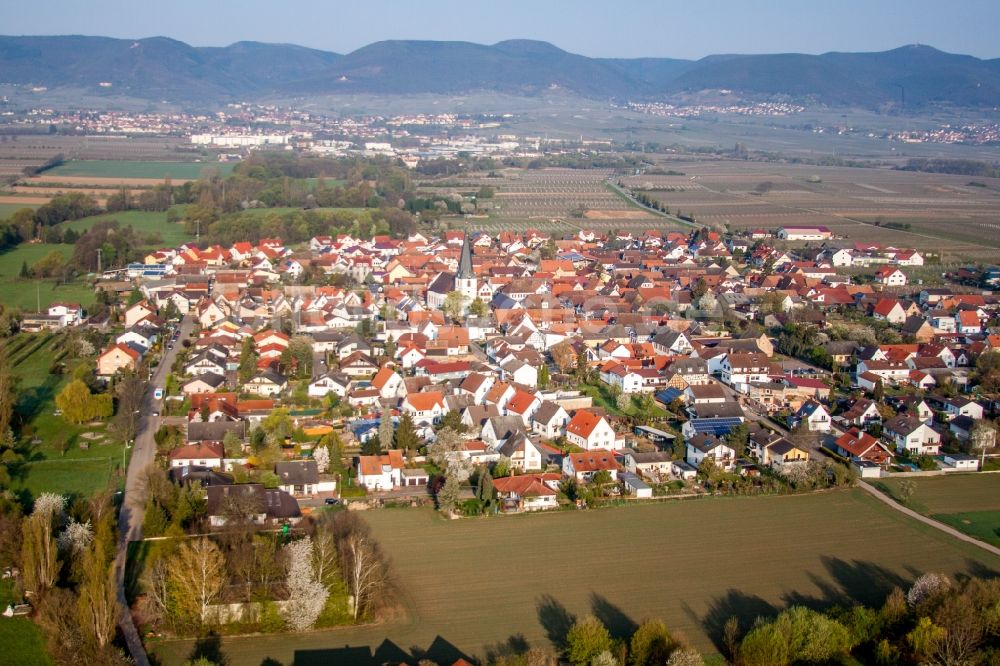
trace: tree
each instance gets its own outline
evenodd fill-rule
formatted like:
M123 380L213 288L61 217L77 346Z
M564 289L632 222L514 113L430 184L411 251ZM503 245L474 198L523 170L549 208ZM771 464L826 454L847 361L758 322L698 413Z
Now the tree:
M537 380L539 388L547 388L550 380L549 371L547 364L542 364L538 370L538 376Z
M83 556L83 573L81 583L79 587L78 612L82 626L88 628L88 635L93 638L99 650L103 651L113 640L120 611L117 595L116 579L113 561L114 526L112 514L108 512L98 523L97 534L93 541L93 548L88 549Z
M612 650L613 641L606 627L595 616L589 615L576 621L566 634L567 656L570 662L577 665L585 665L590 664L592 660L603 652Z
M461 459L460 452L464 450L465 441L459 433L452 429L446 427L438 430L436 438L427 448L428 459L441 469L446 469L449 476L455 476L462 480L468 478L471 468L466 459Z
M341 564L349 592L353 598L353 617L355 621L370 610L377 593L388 583L387 569L377 544L365 531L357 530L348 534L342 539L338 540Z
M916 608L922 605L926 601L950 589L951 585L950 579L945 575L931 572L922 575L916 579L907 593L906 598L908 605L912 608Z
M792 663L825 663L848 651L851 645L851 637L846 628L837 621L810 609L799 606L793 606L779 615L773 622L760 623L742 639L738 652L738 662L745 666L782 666Z
M326 446L318 445L313 452L313 458L317 465L317 471L321 474L326 473L330 465L330 455L329 450Z
M120 379L116 382L115 393L118 399L118 409L111 426L114 431L123 442L128 442L134 439L138 430L140 411L147 385L146 381L141 378L137 372L127 370Z
M52 536L53 515L50 511L39 507L36 502L35 510L24 522L22 537L21 568L25 589L39 594L53 586L58 575L59 567L57 543Z
M512 471L511 461L509 457L501 455L498 460L494 463L493 470L493 474L495 478L502 478L510 475Z
M909 501L916 489L916 483L910 479L905 479L899 483L899 487L896 494L900 501L904 503Z
M462 434L466 433L468 429L461 419L461 413L456 410L449 410L441 420L440 425L441 428L448 428Z
M94 395L83 381L78 379L70 382L56 397L56 405L62 412L65 419L72 423L84 423L96 419L108 418L113 410L113 401L111 396L107 394Z
M438 492L437 497L438 506L441 511L448 514L453 513L457 507L460 494L460 483L456 475L450 473L446 478L445 482Z
M732 429L726 437L726 442L736 453L736 458L741 458L746 456L749 439L749 428L745 423L741 423Z
M979 452L981 456L980 470L984 466L986 452L994 447L996 443L996 430L991 422L980 420L975 423L970 434L970 449L973 453Z
M0 349L0 438L6 439L11 431L13 423L14 408L17 400L16 390L17 378L11 374L6 349Z
M647 620L636 630L631 639L629 652L630 658L629 662L631 666L658 666L664 663L676 644L662 621L658 620Z
M466 298L460 291L451 291L445 298L442 309L446 317L456 321L464 314L466 307Z
M469 304L469 313L477 317L483 317L489 314L489 307L482 299L477 297Z
M244 383L250 380L256 374L258 357L253 338L248 336L243 339L242 344L238 369L238 377L240 381Z
M177 552L170 560L168 566L168 576L172 589L172 601L184 619L194 620L203 625L208 619L208 607L217 600L223 589L225 580L225 563L223 555L214 542L207 538L202 537L195 540L182 543Z
M370 437L361 445L361 454L368 456L378 456L382 454L381 441L380 437L376 436L377 437Z
M701 655L696 651L689 649L678 649L672 653L666 661L666 666L704 666L704 661Z
M477 499L481 502L484 507L491 507L496 498L496 490L493 484L493 478L488 469L484 469L480 475L478 480L477 491Z
M387 410L382 411L378 431L378 438L381 450L387 451L393 447L394 435L394 430L392 416L391 412Z
M314 551L312 539L308 536L292 542L285 546L286 555L288 564L286 586L290 597L282 612L289 626L298 631L304 630L312 627L321 613L329 595L327 587L317 579L313 564Z
M409 414L404 412L401 417L398 424L395 435L395 448L405 450L412 450L417 448L419 441L412 418Z

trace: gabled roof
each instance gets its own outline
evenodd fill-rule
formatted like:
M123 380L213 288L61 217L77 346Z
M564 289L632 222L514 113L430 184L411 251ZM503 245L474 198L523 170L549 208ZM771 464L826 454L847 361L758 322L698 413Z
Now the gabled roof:
M589 438L598 425L603 421L607 423L603 416L598 415L586 410L578 410L566 427L567 432L583 438Z

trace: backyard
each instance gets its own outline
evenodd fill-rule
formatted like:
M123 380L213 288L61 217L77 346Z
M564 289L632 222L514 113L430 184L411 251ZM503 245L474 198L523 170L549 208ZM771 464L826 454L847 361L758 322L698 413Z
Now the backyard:
M232 663L260 663L269 657L283 664L374 663L369 650L391 655L393 647L450 647L471 656L482 656L490 647L510 640L540 646L563 638L570 617L593 612L619 635L647 617L661 617L674 634L706 653L718 652L723 624L731 615L739 616L745 628L759 615L770 615L790 604L823 606L854 601L876 604L896 585L904 587L926 570L991 576L1000 570L1000 561L970 544L960 543L885 506L856 489L796 496L702 500L512 517L447 521L429 510L379 510L365 515L393 563L402 615L379 625L312 632L289 639L288 635L222 639L222 651ZM181 664L193 651L193 641L167 641L152 648L165 665Z

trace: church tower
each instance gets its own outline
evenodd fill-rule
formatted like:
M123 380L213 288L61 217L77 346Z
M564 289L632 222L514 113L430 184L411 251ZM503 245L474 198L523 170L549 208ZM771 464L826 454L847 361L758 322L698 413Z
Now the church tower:
M466 232L460 256L457 273L455 279L455 289L464 296L466 308L478 296L478 282L473 269L471 252L470 237L469 233Z

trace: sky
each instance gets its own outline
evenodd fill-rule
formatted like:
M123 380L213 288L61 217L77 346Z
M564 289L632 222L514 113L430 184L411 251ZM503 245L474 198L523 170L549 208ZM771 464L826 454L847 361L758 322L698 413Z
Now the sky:
M168 36L196 46L222 46L241 40L288 43L344 53L373 42L388 39L461 40L489 44L506 39L523 38L548 41L568 51L589 56L699 58L709 54L850 51L881 51L915 42L983 58L1000 58L996 33L1000 23L1000 3L996 0L807 0L497 0L280 0L47 0L43 2L4 2L13 5L3 10L0 33L7 35L85 34L125 38Z

